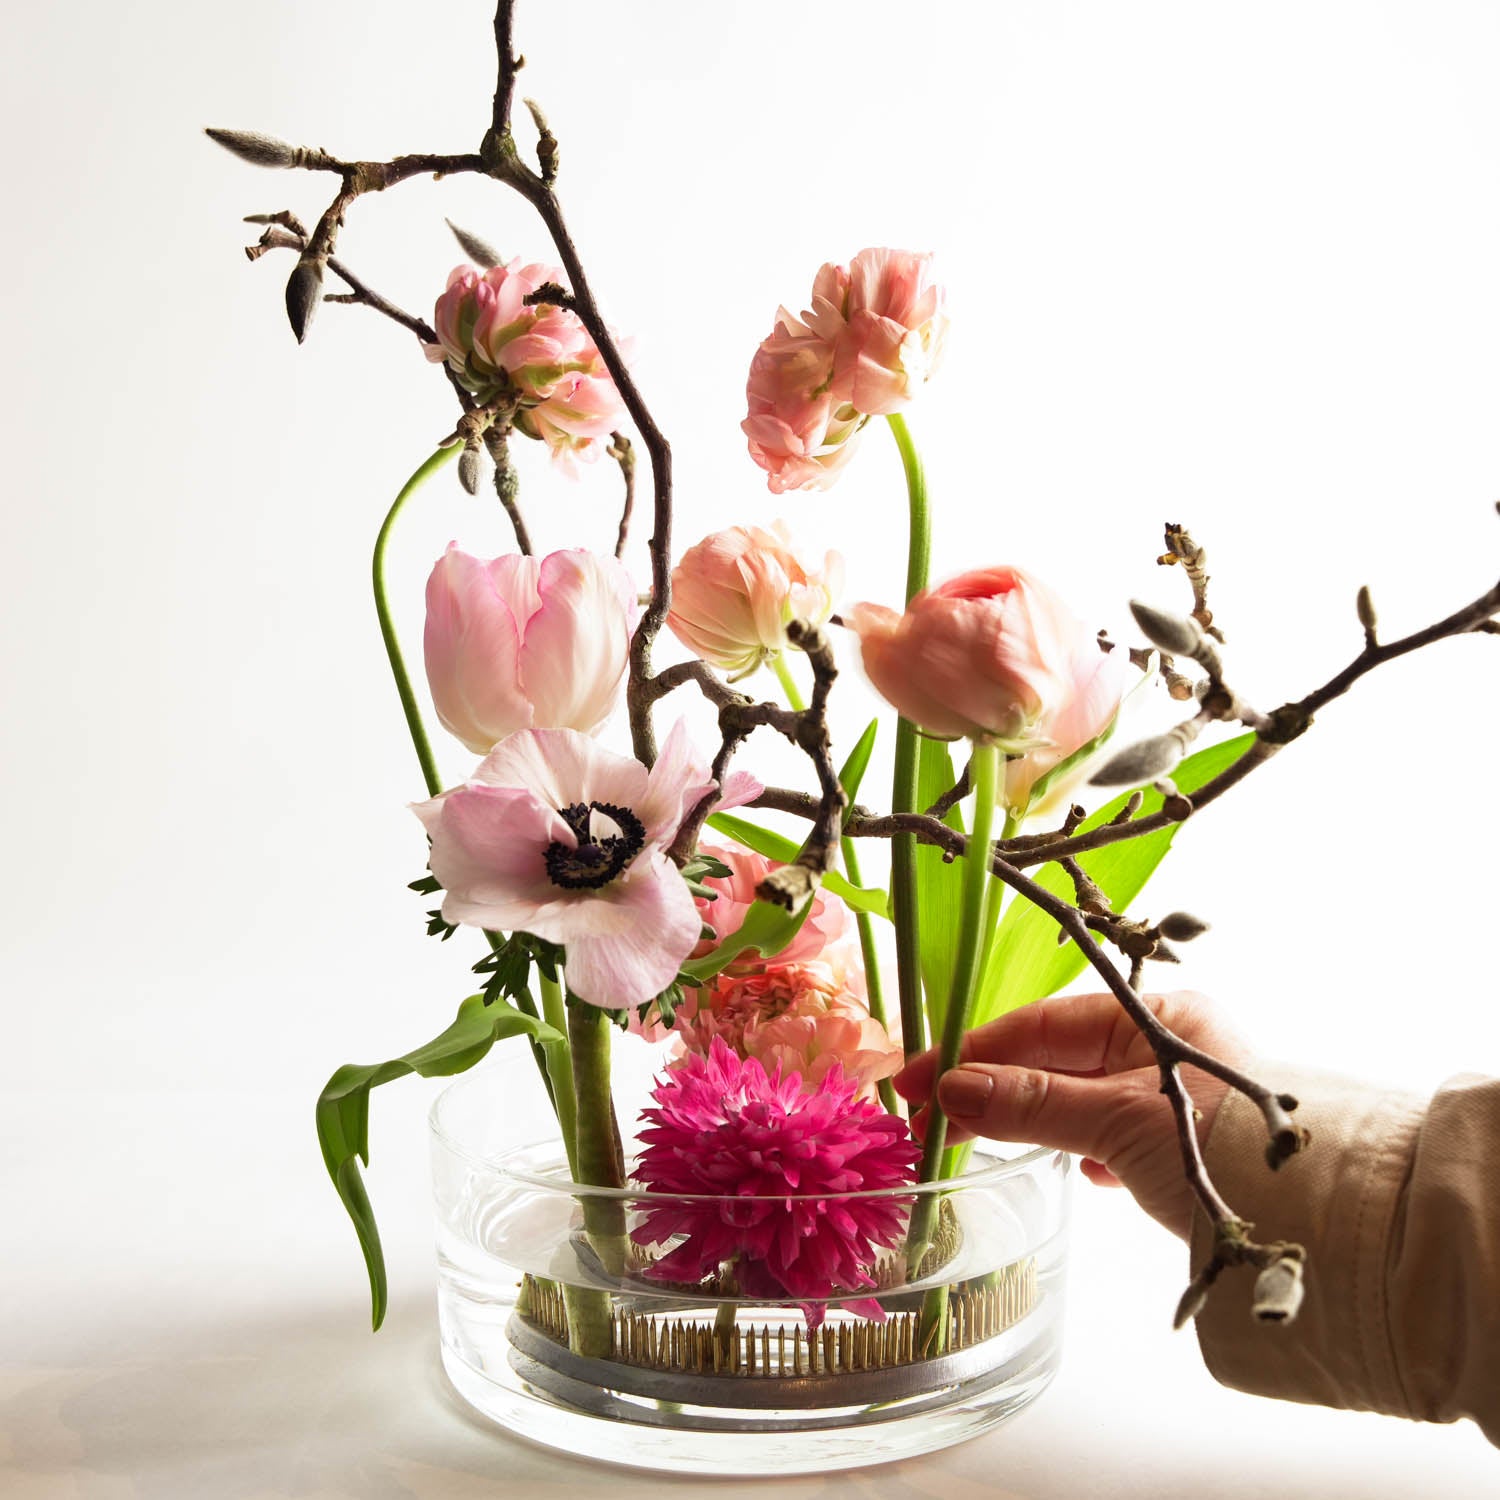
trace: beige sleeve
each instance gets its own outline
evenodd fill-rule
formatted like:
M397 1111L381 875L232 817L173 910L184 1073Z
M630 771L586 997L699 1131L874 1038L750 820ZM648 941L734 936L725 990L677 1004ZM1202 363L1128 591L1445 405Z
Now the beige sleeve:
M1258 1077L1300 1099L1297 1119L1311 1131L1311 1146L1274 1173L1264 1163L1265 1129L1257 1109L1232 1093L1216 1115L1204 1152L1211 1176L1234 1211L1255 1224L1255 1239L1298 1241L1307 1248L1306 1298L1291 1325L1260 1324L1249 1314L1253 1272L1243 1267L1225 1272L1196 1323L1209 1372L1224 1385L1260 1395L1443 1422L1472 1416L1492 1442L1500 1446L1500 1079L1457 1078L1429 1100L1361 1085L1333 1075L1267 1065ZM1202 1265L1212 1245L1209 1225L1199 1214L1192 1241L1193 1266Z

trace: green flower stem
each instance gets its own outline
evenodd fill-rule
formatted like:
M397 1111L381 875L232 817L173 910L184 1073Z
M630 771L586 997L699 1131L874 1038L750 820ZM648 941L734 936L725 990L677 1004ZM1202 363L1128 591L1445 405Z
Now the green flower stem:
M805 712L806 705L787 662L785 651L776 653L770 660L770 665L781 687L788 704L794 712Z
M463 445L456 443L437 450L413 473L394 501L378 533L372 558L372 576L375 601L382 637L411 738L419 760L429 795L436 796L443 790L414 692L405 665L388 604L384 569L386 548L394 523L410 497L433 474L459 456Z
M625 1187L623 1154L610 1091L611 1018L599 1007L575 1000L566 1007L576 1103L576 1181L584 1185L612 1188ZM614 1280L622 1276L628 1259L624 1204L619 1199L583 1194L581 1198L585 1228L591 1245L606 1275ZM612 1307L610 1293L601 1289L570 1287L567 1294L571 1347L580 1354L608 1357L612 1339Z
M575 1088L571 1056L567 1050L559 1047L552 1050L553 1067L548 1069L545 1054L543 1064L573 1180L580 1181L577 1156L577 1136ZM547 1024L564 1036L569 1035L569 1025L563 989L559 980L551 979L538 967L537 972L543 1000L543 1017Z
M984 921L987 906L991 838L1003 757L993 744L974 743L970 770L975 790L975 806L965 868L957 952L939 1052L937 1078L958 1063L963 1038L968 1027L984 949ZM935 1091L926 1118L920 1179L926 1183L940 1179L948 1123L938 1104ZM908 1234L908 1271L914 1275L931 1243L939 1201L937 1194L924 1195L914 1210ZM940 1344L946 1325L946 1287L928 1294L918 1331L922 1346L930 1354Z
M926 1020L922 1000L922 990L915 836L903 833L892 840L892 913L896 930L897 970L904 1052L910 1057L926 1049ZM887 418L901 457L907 484L909 507L909 532L906 601L927 586L930 563L931 530L925 478L921 460L902 415L892 414ZM904 719L898 720L891 810L897 814L917 812L920 741L916 727Z

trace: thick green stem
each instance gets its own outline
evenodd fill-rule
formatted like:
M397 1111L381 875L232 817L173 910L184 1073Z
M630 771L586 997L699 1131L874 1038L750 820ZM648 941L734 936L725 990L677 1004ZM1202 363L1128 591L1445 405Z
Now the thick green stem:
M772 669L782 689L789 706L796 712L805 712L806 704L791 671L784 652L779 652L769 660Z
M376 608L383 640L413 745L416 751L429 795L436 796L442 791L442 785L409 676L407 672L389 607L384 572L386 547L395 521L411 495L432 475L460 454L463 445L457 443L434 452L411 476L394 501L378 533L372 558L372 578Z
M917 898L916 838L903 833L892 840L892 913L896 930L897 972L904 1050L908 1058L926 1049L926 1021L922 999L919 917ZM931 531L924 470L903 416L891 414L888 421L902 459L908 491L909 527L906 601L927 585L930 562ZM892 803L893 814L917 813L920 741L916 727L902 718L897 727Z
M872 917L867 911L857 911L856 919L865 975L868 1007L872 1018L888 1031L889 1026ZM856 886L862 886L863 882L855 840L846 838L841 841L842 857L849 880ZM901 1113L899 1100L890 1078L882 1078L877 1085L881 1100L888 1112L897 1115Z
M973 824L967 849L957 952L940 1045L936 1079L959 1062L963 1037L968 1029L984 946L992 833L1002 759L999 750L991 744L975 743L970 770L975 790ZM936 1080L925 1122L921 1181L938 1181L943 1162L948 1123L938 1104ZM909 1273L915 1274L931 1242L939 1204L937 1194L924 1195L912 1213L907 1249ZM929 1353L939 1346L946 1326L946 1288L930 1294L924 1305L920 1327L921 1346Z
M575 1182L584 1181L579 1175L576 1139L577 1135L575 1085L570 1052L559 1047L552 1050L547 1070L553 1102L563 1140L571 1175ZM549 1026L566 1037L569 1033L569 1023L562 985L557 979L549 979L539 967L538 974L543 1002L543 1018Z

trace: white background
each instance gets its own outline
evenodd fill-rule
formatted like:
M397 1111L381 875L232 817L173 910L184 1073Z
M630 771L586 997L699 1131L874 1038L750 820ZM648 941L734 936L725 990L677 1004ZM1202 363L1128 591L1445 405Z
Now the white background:
M461 1496L524 1474L518 1493L569 1495L613 1480L462 1425L433 1384L420 1118L432 1086L400 1084L375 1101L373 1188L391 1246L396 1313L379 1341L361 1332L362 1273L312 1140L311 1099L334 1064L397 1053L438 1030L466 990L472 943L429 944L407 882L422 871L420 832L402 804L421 793L368 602L368 551L386 504L452 421L451 393L406 333L362 309L325 307L299 350L280 309L288 256L245 264L243 214L289 207L314 220L332 181L245 167L197 133L204 123L256 128L350 157L477 147L494 80L484 3L87 4L13 14L0 67L9 213L4 258L3 829L0 1032L0 1455L26 1496ZM895 602L904 556L899 466L881 430L832 493L771 497L739 436L745 368L779 301L800 308L818 263L879 243L939 251L955 319L947 363L912 414L937 501L935 573L1004 560L1031 566L1118 634L1128 596L1181 604L1183 580L1154 565L1163 520L1185 521L1207 546L1235 684L1262 707L1304 693L1358 649L1353 593L1368 581L1391 634L1427 624L1496 578L1500 361L1500 11L1485 4L688 4L521 6L523 77L563 141L562 197L610 322L635 338L638 381L675 447L682 547L719 525L788 517L808 544L847 553L850 597ZM1492 938L1496 641L1475 636L1385 669L1183 836L1148 899L1211 919L1181 979L1220 997L1264 1051L1426 1089L1456 1070L1500 1068ZM1294 1409L1221 1393L1166 1324L1183 1257L1121 1199L1082 1194L1070 1366L1056 1389L1012 1430L848 1485L877 1496L1181 1493L1408 1495L1444 1492L1496 1471L1480 1436ZM528 259L549 251L525 204L492 184L412 182L353 208L338 253L381 291L425 316L456 256L443 216ZM450 537L487 556L509 545L494 501L464 497L450 471L412 507L392 548L397 616L416 655L424 572ZM606 466L572 487L522 452L523 499L541 547L608 543L619 480ZM839 692L846 744L870 708L852 670ZM797 761L757 744L747 765L801 776ZM644 581L643 521L629 556Z

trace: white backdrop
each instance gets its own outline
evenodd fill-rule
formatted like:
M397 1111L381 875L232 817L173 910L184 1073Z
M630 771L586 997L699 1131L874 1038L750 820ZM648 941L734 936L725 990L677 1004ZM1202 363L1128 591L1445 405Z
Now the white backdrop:
M280 1310L317 1289L357 1323L360 1270L311 1140L311 1099L335 1063L400 1051L438 1030L466 990L472 943L430 944L406 882L422 872L421 834L402 804L421 793L368 601L368 550L390 497L452 422L451 393L406 333L363 309L326 306L299 350L281 312L286 255L246 265L244 214L290 207L312 221L332 182L238 164L198 133L204 123L255 128L351 157L476 146L494 82L483 0L264 0L253 8L85 3L16 12L0 67L11 227L5 237L3 656L5 859L0 870L0 1074L21 1208L0 1215L0 1242L26 1272L0 1286L16 1371L54 1357L61 1282L87 1282L116 1314L150 1285L166 1318L175 1274L214 1276ZM1492 584L1500 551L1500 280L1500 11L1483 3L1057 4L581 3L521 6L522 91L541 100L562 143L561 195L609 319L636 340L638 378L677 454L680 546L721 525L787 516L810 546L845 550L850 597L895 602L903 563L900 467L880 431L831 493L772 497L739 436L745 368L779 301L801 308L817 264L880 243L939 251L955 318L947 363L911 415L937 503L935 573L1012 560L1042 573L1117 634L1129 595L1179 603L1183 580L1154 565L1163 520L1185 521L1207 547L1235 682L1262 706L1305 693L1358 649L1354 591L1368 581L1390 634L1429 623ZM1500 1069L1492 927L1497 641L1475 636L1385 669L1183 836L1148 899L1211 919L1181 978L1222 998L1265 1051L1428 1088L1459 1068ZM492 184L413 182L353 208L338 253L387 296L425 315L457 255L443 216L528 259L549 251L525 204ZM489 554L509 545L495 502L463 496L450 472L412 506L392 547L397 615L418 658L422 578L449 538ZM523 451L523 496L539 545L605 544L616 522L618 476L606 465L572 486ZM412 1083L377 1100L376 1150L391 1153L386 1215L414 1217L406 1292L421 1295L420 1116L429 1087ZM1168 1300L1182 1270L1171 1247L1113 1204L1084 1260L1148 1259ZM871 702L850 671L837 721L850 742ZM758 744L748 765L801 776L797 761ZM1432 1454L1478 1453L1468 1434L1441 1434ZM644 580L644 518L629 555Z

